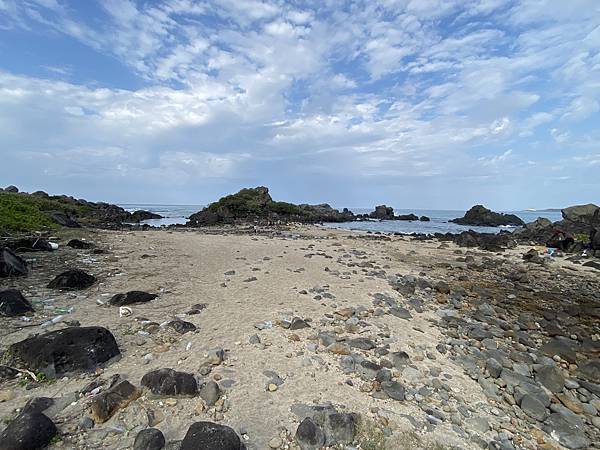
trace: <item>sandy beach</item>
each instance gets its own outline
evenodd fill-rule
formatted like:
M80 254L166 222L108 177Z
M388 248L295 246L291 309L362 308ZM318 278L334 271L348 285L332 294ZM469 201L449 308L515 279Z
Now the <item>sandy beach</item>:
M46 305L46 312L38 308L31 322L4 318L1 334L2 349L33 334L65 327L65 321L77 321L82 326L103 326L113 333L123 356L93 373L68 376L51 383L28 383L24 377L1 383L0 418L8 419L32 397L50 397L62 403L54 419L62 436L49 448L131 448L137 431L155 425L175 448L193 421L208 420L231 426L249 449L298 448L293 438L306 406L331 405L340 411L361 416L356 449L445 448L473 448L502 433L524 448L560 448L560 444L523 414L508 414L513 408L497 390L503 385L485 374L485 359L478 379L457 360L489 343L462 337L441 325L444 317L462 317L466 325L474 323L469 314L481 304L499 304L513 291L523 298L539 296L540 300L523 309L535 314L552 303L552 289L545 294L534 287L520 291L509 283L494 287L490 281L499 267L524 268L521 256L528 248L516 248L500 254L464 249L434 240L419 242L407 237L346 232L313 226L297 226L286 231L237 229L122 231L69 231L59 242L78 235L107 251L101 255L62 246L55 252L30 254L35 260L30 277L2 281L4 287L17 287L37 305ZM200 381L215 380L220 388L220 399L210 407L201 397L155 397L146 392L105 422L87 430L80 423L89 413L91 396L79 394L93 379L106 380L118 373L137 387L145 373L165 367L193 374ZM597 288L598 272L558 258L549 265L527 270L531 278L559 280L574 276ZM397 401L384 393L379 382L364 371L347 368L349 354L389 368L390 375L407 389L405 401ZM53 275L72 267L83 268L99 280L88 290L65 292L44 287ZM147 303L130 305L129 312L106 304L113 295L134 290L156 293L159 297ZM580 317L581 340L597 343L597 317ZM520 348L514 333L491 337L490 350ZM164 325L177 318L192 323L197 329L181 335ZM51 307L74 308L61 322L43 329L39 325L57 315ZM422 280L412 295L395 284L396 278ZM538 324L528 331L534 346L547 340ZM393 363L395 352L405 352L411 360L402 366ZM292 330L289 323L295 318L303 319L308 327ZM505 320L522 313L515 309L497 313ZM598 438L598 429L590 423L585 431ZM323 332L340 345L326 346ZM214 360L214 350L223 350L225 358ZM567 377L578 369L567 365L563 372Z

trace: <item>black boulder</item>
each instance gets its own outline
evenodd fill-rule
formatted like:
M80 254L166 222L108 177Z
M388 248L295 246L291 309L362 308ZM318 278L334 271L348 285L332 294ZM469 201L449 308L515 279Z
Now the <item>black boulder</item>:
M240 450L243 448L239 438L233 429L227 426L209 422L196 422L190 426L181 444L180 450Z
M45 448L57 433L57 429L53 421L40 412L22 413L14 419L0 435L0 450L33 450Z
M12 317L22 315L29 312L34 312L34 309L30 302L25 298L19 290L15 289L7 289L5 290L0 290L0 316L7 316Z
M71 372L82 371L92 371L99 365L120 354L115 338L105 327L71 327L31 337L11 345L6 352L9 364L19 367L25 367L35 372L42 372L49 378L55 378Z
M133 450L159 450L163 449L166 443L163 433L159 430L155 428L148 428L139 432L136 437L134 443Z
M56 289L74 290L85 289L93 285L96 279L93 275L88 274L82 270L78 269L73 269L64 272L55 277L46 287Z
M145 292L141 291L130 291L124 294L122 293L114 295L109 301L109 304L115 306L122 306L139 303L145 303L150 301L158 297L158 295Z
M169 368L163 368L146 373L143 377L140 384L144 387L148 388L155 395L171 396L176 395L192 396L198 393L197 381L191 373L179 372Z
M13 251L8 248L2 248L0 251L0 278L5 277L18 276L22 276L27 275L28 271L27 265L24 259L15 254Z

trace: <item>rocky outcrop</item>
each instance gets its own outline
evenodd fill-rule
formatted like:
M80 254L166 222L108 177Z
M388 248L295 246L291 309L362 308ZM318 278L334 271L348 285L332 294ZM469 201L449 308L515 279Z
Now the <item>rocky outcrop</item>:
M472 207L469 211L467 211L464 217L451 220L450 222L456 223L461 225L480 226L488 226L492 227L503 226L521 226L525 224L519 217L513 214L496 213L488 209L481 205L477 205Z
M394 220L411 221L418 221L419 219L419 217L414 214L410 213L412 214L399 215L394 217Z
M10 345L3 358L8 365L27 368L32 371L44 373L48 379L62 376L67 373L82 371L92 371L99 365L106 362L120 354L115 338L105 327L72 327L35 336Z
M137 210L131 214L131 220L135 222L139 222L147 220L156 219L160 219L164 217L160 215L149 211L141 210Z
M304 223L337 222L349 221L354 219L353 213L346 209L341 212L334 209L328 204L312 205L303 204L299 205L283 202L274 201L269 194L268 187L257 187L249 189L242 189L238 193L226 196L202 210L190 216L187 225L194 227L222 224L251 223L266 223L264 224L299 222Z
M385 205L380 205L375 207L375 210L369 214L369 218L383 220L394 220L394 212L393 208Z

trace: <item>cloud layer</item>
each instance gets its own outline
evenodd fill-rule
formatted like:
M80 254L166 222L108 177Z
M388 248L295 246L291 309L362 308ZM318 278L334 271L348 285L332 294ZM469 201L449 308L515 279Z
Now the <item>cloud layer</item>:
M0 178L7 183L115 201L202 203L246 185L270 185L276 197L296 201L329 201L339 206L368 206L381 200L399 207L465 208L478 201L503 209L544 206L599 200L600 122L600 7L595 0L489 0L271 1L249 0L135 2L124 0L109 0L97 3L54 0L0 0L0 49L7 49L20 39L29 51L0 60Z

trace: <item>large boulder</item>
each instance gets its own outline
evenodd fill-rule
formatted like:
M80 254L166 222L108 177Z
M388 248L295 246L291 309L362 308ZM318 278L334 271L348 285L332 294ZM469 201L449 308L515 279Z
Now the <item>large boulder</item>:
M22 276L27 275L28 271L27 264L24 259L17 255L11 250L8 248L0 248L0 278L7 277L18 276Z
M192 424L188 430L180 446L180 450L240 450L243 448L239 438L233 429L227 426L203 421Z
M5 187L4 191L10 193L18 193L19 191L19 190L16 186L12 185Z
M7 316L11 317L23 315L29 312L34 312L34 309L30 302L25 298L19 290L15 289L7 289L5 290L0 290L0 316Z
M58 431L53 421L41 412L32 412L30 413L22 413L9 423L5 430L0 435L0 450L35 450L47 447Z
M34 372L42 372L49 378L59 377L67 373L83 371L94 371L98 365L106 362L120 354L117 343L113 335L105 327L71 327L31 337L19 342L10 345L4 356L7 364L18 367L25 367Z
M596 223L600 223L600 207L592 203L584 205L577 205L565 208L561 210L562 215L564 220L566 221L585 224L591 225Z
M47 288L69 290L76 290L85 289L93 285L96 279L93 275L88 274L82 270L78 269L73 269L64 272L56 276L47 286Z
M457 218L449 221L460 225L483 226L489 226L493 227L502 226L520 226L525 224L518 216L511 214L497 213L488 209L481 205L475 205L461 218Z

